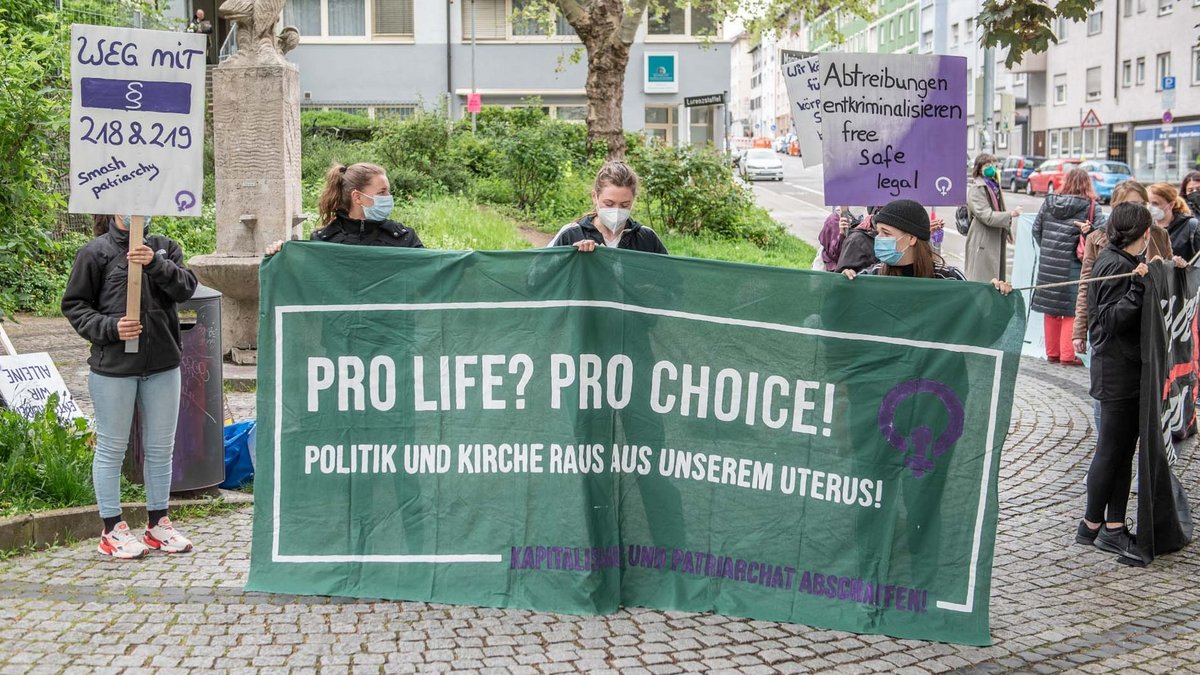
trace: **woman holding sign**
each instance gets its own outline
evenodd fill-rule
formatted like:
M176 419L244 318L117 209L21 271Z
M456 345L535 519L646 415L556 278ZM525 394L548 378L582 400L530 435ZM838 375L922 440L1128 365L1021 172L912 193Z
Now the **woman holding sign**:
M413 229L390 219L394 205L388 178L383 168L372 163L358 163L347 166L334 163L326 173L325 185L319 201L319 215L321 227L312 233L311 240L354 245L423 248L423 244ZM284 243L281 239L267 247L266 255L270 256L278 252Z
M630 217L639 184L638 176L631 167L623 162L607 162L601 168L595 178L592 196L594 210L577 221L564 226L547 246L575 246L579 251L589 252L600 246L664 254L669 253L656 233L650 228L642 225Z
M180 400L181 338L176 304L191 298L198 284L195 275L183 265L183 252L176 242L162 235L149 235L131 251L128 231L130 216L95 216L95 238L78 251L62 302L61 309L79 335L91 342L89 388L95 411L96 443L93 470L94 491L104 525L98 549L101 553L120 559L141 558L153 548L169 553L191 551L192 543L175 529L166 514L172 477L172 460ZM148 517L147 528L139 539L122 519L120 500L121 469L130 438L135 402L140 413ZM143 265L141 317L125 316L129 262ZM126 353L125 341L137 339L141 343L137 353Z

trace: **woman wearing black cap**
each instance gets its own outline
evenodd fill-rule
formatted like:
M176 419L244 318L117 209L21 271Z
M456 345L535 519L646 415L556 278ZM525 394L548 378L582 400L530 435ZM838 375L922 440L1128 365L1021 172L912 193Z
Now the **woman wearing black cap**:
M959 269L946 265L943 259L933 251L930 241L931 226L929 217L923 206L913 200L899 199L889 203L875 213L873 220L878 233L875 239L875 256L880 262L861 272L862 274L962 280L967 280ZM1012 290L1009 284L993 279L992 284L1005 295ZM855 278L856 273L848 268L842 272L849 279Z

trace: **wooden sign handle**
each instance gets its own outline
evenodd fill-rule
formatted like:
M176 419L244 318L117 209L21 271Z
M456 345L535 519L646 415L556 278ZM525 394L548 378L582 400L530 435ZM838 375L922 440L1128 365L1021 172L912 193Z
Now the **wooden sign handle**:
M130 262L128 266L127 299L126 316L140 321L142 288L142 264ZM129 252L132 253L135 249L143 244L144 234L144 216L134 215L130 217L129 240ZM139 349L139 340L135 339L125 341L125 353L137 353Z

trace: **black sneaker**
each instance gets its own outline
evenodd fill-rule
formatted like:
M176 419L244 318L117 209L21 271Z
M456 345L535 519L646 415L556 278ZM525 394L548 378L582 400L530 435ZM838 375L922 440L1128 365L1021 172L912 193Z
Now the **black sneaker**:
M1096 536L1094 545L1102 550L1117 554L1121 563L1143 567L1147 562L1136 544L1134 535L1130 534L1128 528L1124 527L1114 530L1103 526Z
M1090 529L1082 519L1079 523L1075 537L1075 542L1087 546L1092 546L1094 545L1102 525L1098 525L1096 529Z

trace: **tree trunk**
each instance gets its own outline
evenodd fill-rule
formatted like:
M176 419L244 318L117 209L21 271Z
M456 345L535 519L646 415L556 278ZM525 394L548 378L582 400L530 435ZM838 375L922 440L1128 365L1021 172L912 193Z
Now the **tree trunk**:
M586 83L586 93L588 100L587 123L587 146L589 156L593 153L594 145L600 141L607 146L607 160L624 160L626 149L622 114L624 81L631 48L623 42L611 39L606 35L595 44L585 42L588 59L588 73Z

